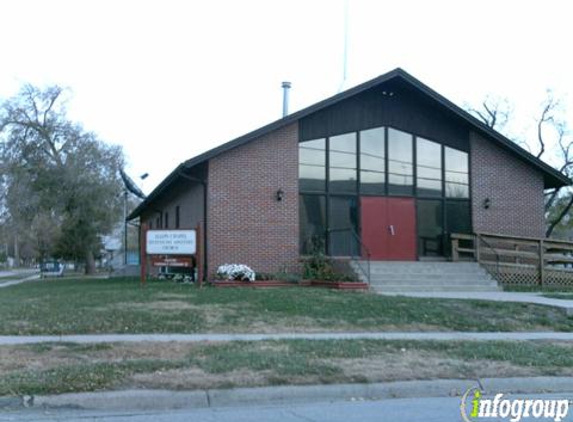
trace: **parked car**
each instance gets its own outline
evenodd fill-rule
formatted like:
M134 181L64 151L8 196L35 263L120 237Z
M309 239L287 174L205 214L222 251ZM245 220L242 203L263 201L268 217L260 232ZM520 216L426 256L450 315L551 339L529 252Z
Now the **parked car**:
M50 261L46 261L40 265L41 278L52 277L63 277L64 271L64 264L61 263L55 260Z

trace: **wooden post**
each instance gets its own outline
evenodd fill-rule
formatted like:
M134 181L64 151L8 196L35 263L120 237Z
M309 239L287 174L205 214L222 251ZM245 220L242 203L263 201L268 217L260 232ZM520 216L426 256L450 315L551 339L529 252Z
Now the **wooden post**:
M516 252L515 259L515 263L517 264L521 263L520 259L518 254ZM517 252L519 252L520 249L519 244L515 244L514 246L514 250Z
M457 261L459 260L459 250L458 252L459 245L459 241L457 238L453 238L452 241L452 261L456 262Z
M204 264L202 246L202 235L201 226L199 223L196 227L196 254L197 272L197 276L199 284L199 288L203 286L203 278Z
M147 239L147 235L148 227L146 223L141 224L140 249L140 267L141 272L140 281L140 285L141 287L145 286L146 282L147 264L147 253L146 249Z
M475 254L474 256L476 260L476 262L480 263L480 235L478 234L477 233L474 237L474 246Z
M544 250L545 246L544 245L544 241L541 239L539 242L539 274L540 278L539 281L541 288L544 284L545 274L544 268L545 266Z

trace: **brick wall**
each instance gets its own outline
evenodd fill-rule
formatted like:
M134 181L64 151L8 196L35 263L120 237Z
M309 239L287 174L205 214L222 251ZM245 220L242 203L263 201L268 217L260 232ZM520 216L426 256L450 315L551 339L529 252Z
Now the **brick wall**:
M276 272L285 268L291 271L296 268L298 255L298 124L294 123L214 158L209 161L208 207L208 272L213 273L219 265L227 263L237 263L249 265L257 272ZM279 202L274 198L278 189L284 190L284 199Z
M544 233L544 214L543 179L540 173L511 154L475 133L470 133L470 139L472 211L473 229L477 231L522 236L542 237ZM490 209L484 209L483 204L486 198L490 199Z

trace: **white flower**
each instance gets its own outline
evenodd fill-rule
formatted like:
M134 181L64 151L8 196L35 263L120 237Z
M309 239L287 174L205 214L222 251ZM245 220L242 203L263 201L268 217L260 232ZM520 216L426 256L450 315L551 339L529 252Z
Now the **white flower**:
M229 280L254 281L256 276L254 271L246 265L242 264L226 264L221 266L217 270L217 275L220 277L225 278Z

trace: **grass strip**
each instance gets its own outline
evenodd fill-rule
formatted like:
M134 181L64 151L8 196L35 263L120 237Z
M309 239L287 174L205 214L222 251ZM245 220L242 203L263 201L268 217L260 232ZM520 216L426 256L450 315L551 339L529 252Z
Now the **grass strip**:
M163 281L150 281L145 288L139 287L138 279L98 280L47 280L40 282L20 284L3 289L0 298L0 335L43 335L117 333L200 333L344 331L470 331L474 332L501 331L573 331L573 320L561 309L533 304L447 299L400 297L390 297L367 293L346 292L307 288L237 289L200 288Z
M0 395L39 394L51 394L129 388L154 388L187 389L258 386L285 384L320 384L386 381L408 379L467 378L507 376L573 375L573 343L532 341L520 342L383 341L379 340L286 340L279 341L185 344L99 344L95 345L53 344L1 347L0 380ZM159 352L166 353L165 348L171 348L169 356L157 356Z

